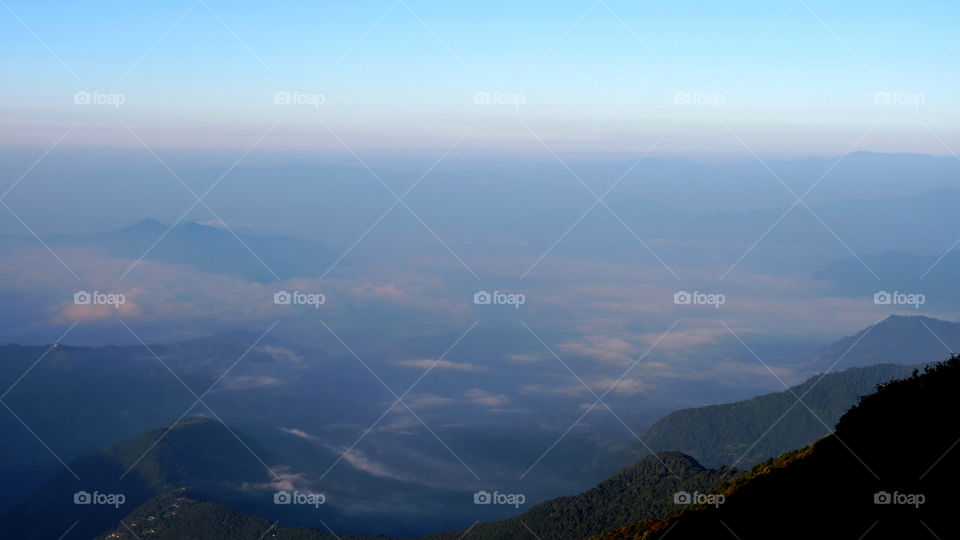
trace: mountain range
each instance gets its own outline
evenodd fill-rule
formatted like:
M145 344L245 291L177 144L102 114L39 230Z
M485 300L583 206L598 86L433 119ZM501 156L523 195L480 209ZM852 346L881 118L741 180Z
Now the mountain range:
M677 480L668 470L681 471L679 482L701 492L735 472L708 468L729 465L745 467L828 436L837 419L878 384L909 375L918 366L944 356L942 349L927 345L932 329L949 341L956 332L957 324L925 318L896 316L822 349L810 363L838 361L837 368L869 362L870 357L899 363L854 367L812 378L790 389L740 402L676 411L659 420L642 437L659 455L647 455L637 447L625 454L613 454L602 446L568 445L542 470L569 480L585 463L600 462L604 467L592 469L594 487L579 495L550 499L558 493L583 491L546 484L526 493L532 506L527 510L471 504L471 483L415 484L401 476L408 464L440 470L440 462L410 460L434 439L417 437L409 425L401 427L418 446L357 452L320 483L315 481L352 440L351 431L293 429L355 417L358 424L383 411L377 405L360 412L356 404L375 404L383 392L375 391L362 400L355 389L346 395L330 370L359 367L354 362L296 348L269 338L246 352L257 336L244 333L209 337L178 344L151 346L162 362L142 347L53 347L30 369L45 347L0 347L0 381L16 385L5 400L72 468L92 471L79 477L119 476L116 469L158 434L155 429L181 416L194 399L176 377L198 392L210 386L238 357L247 356L207 399L226 420L244 418L238 437L222 435L222 423L193 418L185 426L213 434L192 439L178 429L187 450L166 452L192 462L192 452L251 456L242 445L258 446L257 455L270 456L269 465L325 491L333 496L323 512L291 513L258 495L236 489L236 484L267 485L262 462L227 482L206 482L200 473L194 482L177 482L188 477L149 468L167 458L145 461L144 482L128 487L131 497L126 509L184 487L186 499L230 504L238 510L281 520L288 525L323 529L324 522L338 532L422 535L416 528L420 514L405 509L415 499L418 511L445 515L444 528L460 529L471 514L482 518L474 533L492 538L530 528L549 536L569 531L588 536L638 520L660 518L670 510L661 497ZM3 475L22 487L20 492L6 491L8 516L25 515L23 503L40 509L57 502L42 493L74 493L73 477L61 472L55 460L13 417L5 416L1 425L5 439ZM552 442L530 432L505 434L440 425L442 437L474 466L516 444L545 447ZM74 396L75 403L68 420L61 411L43 408L56 396ZM320 391L344 410L316 408L314 393ZM117 514L109 513L97 524L115 525ZM200 406L187 412L206 415L210 412ZM148 402L150 414L135 414ZM284 399L277 401L277 388L285 388ZM72 485L70 489L51 489L49 485ZM194 444L202 438L219 443ZM490 479L494 469L481 470ZM453 468L443 474L464 473Z
M321 243L280 235L260 235L230 228L218 222L186 222L172 226L150 219L144 219L134 224L111 231L83 234L58 234L43 237L44 242L53 249L72 248L95 250L107 256L133 260L140 259L188 266L203 272L242 276L257 282L268 282L302 276L320 276L333 262L337 255ZM35 239L19 236L5 236L0 239L0 246L35 246Z
M959 423L941 421L943 413L952 409L953 396L960 381L960 357L956 356L904 378L881 385L840 418L836 431L813 443L762 462L744 474L732 469L707 470L690 457L680 453L663 453L647 458L578 496L560 498L535 506L518 517L459 531L429 535L424 540L471 537L484 538L576 538L639 539L724 537L724 532L736 538L865 538L923 538L928 532L935 538L952 538L959 529L951 513L957 499L952 484L960 468L960 460L951 452L960 438ZM124 518L142 532L151 530L161 538L181 538L202 532L205 538L249 538L258 535L279 538L329 538L327 532L307 529L271 528L268 521L249 516L216 503L198 501L174 490L150 501ZM113 529L110 538L133 538L134 530Z

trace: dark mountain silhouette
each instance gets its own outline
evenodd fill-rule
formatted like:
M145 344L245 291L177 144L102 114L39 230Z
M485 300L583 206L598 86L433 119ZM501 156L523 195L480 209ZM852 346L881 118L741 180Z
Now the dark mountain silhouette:
M841 418L834 433L808 447L756 467L750 474L720 488L727 501L717 506L689 507L664 520L648 520L605 534L603 538L641 538L645 540L736 537L743 540L777 538L957 538L960 534L955 508L960 500L955 488L960 466L957 442L960 438L960 424L956 420L956 393L960 383L960 356L952 356L950 360L879 388Z

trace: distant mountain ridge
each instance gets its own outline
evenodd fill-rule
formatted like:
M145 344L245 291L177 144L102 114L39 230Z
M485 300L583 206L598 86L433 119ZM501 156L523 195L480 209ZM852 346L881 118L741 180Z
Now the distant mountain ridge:
M900 364L918 362L923 363L939 361L949 356L954 351L960 351L960 323L918 315L912 316L892 315L882 321L851 336L845 337L819 350L810 361L810 370L825 371L835 365L834 370L884 363Z
M887 251L876 255L866 254L857 259L852 257L830 262L814 273L814 279L825 281L831 286L828 294L862 299L866 302L871 302L873 296L880 288L875 278L864 271L864 263L883 279L883 289L891 293L897 291L910 294L923 294L925 302L920 309L953 312L960 310L960 290L957 286L960 281L960 252L953 251L943 254L922 255L900 251ZM901 309L911 309L911 306L897 306Z
M111 231L77 235L59 234L44 237L44 241L53 248L71 247L100 249L109 256L131 259L143 258L149 260L190 266L200 271L242 276L258 282L267 282L295 277L321 275L336 258L336 254L320 243L280 235L264 236L225 228L209 222L195 222L179 223L172 227L151 219L145 219L131 225ZM17 237L1 237L0 243L31 245L30 240Z

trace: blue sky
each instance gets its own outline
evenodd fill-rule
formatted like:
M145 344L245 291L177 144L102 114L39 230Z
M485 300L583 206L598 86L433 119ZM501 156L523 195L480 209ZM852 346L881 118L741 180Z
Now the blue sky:
M625 156L640 154L670 128L653 153L660 155L749 157L745 144L760 155L835 155L851 149L949 154L947 147L960 148L957 100L960 6L948 3L778 1L723 3L677 2L661 5L613 0L572 2L427 2L422 0L351 2L224 2L219 0L154 2L26 2L6 0L0 10L1 144L46 146L77 121L62 145L137 146L125 124L154 147L246 148L271 125L277 125L258 147L267 150L342 151L344 144L359 152L436 155L471 129L458 148L482 154L544 154L545 146L568 157ZM121 106L76 106L75 92L123 96ZM321 105L278 106L276 92L322 97ZM483 92L495 97L490 105L478 105L474 97Z

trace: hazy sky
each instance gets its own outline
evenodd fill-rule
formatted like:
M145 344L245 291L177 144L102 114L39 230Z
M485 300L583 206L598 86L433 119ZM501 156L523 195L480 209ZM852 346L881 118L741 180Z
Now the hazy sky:
M653 155L751 157L743 143L764 156L835 155L851 149L949 154L947 147L959 148L956 96L960 5L947 2L827 2L811 0L736 3L591 1L431 2L420 0L344 2L228 2L217 0L146 2L35 2L4 0L0 9L0 144L47 146L77 122L60 145L138 146L134 133L153 147L247 148L266 132L257 149L337 152L438 154L462 137L460 151L508 155L545 155L547 146L565 156L638 155L656 142Z

